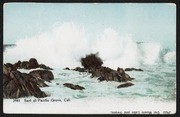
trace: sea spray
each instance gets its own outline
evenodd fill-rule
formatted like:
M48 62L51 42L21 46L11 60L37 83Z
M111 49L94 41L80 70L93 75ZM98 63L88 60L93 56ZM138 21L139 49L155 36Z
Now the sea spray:
M88 50L88 44L86 38L85 33L82 27L77 27L75 24L71 23L65 23L61 25L57 27L56 27L50 31L34 37L31 37L27 39L22 39L16 42L17 47L16 47L12 49L7 49L7 50L4 54L4 62L11 62L13 63L18 60L27 60L32 57L35 58L42 63L46 64L55 68L60 67L70 66L73 67L80 66L79 58L83 56L85 56L85 54Z
M103 65L115 69L118 67L139 67L142 65L153 65L161 63L175 63L176 56L175 52L170 50L164 51L166 48L162 47L161 44L152 42L142 42L137 44L134 40L132 36L119 35L118 31L112 28L106 28L103 32L98 35L94 35L94 39L90 39L89 36L90 32L86 32L85 28L76 24L72 22L67 22L59 25L53 26L53 28L49 31L36 36L18 40L15 47L11 48L7 48L4 54L4 63L8 62L13 63L17 62L19 60L28 60L33 57L37 59L41 63L43 63L54 68L62 68L69 67L74 68L78 66L81 66L80 59L91 53L95 53L98 52L103 61Z

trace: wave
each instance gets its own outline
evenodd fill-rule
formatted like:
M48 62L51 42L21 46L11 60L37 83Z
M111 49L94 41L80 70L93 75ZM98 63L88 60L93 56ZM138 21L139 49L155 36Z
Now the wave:
M17 46L11 48L7 48L4 54L4 62L11 62L13 63L19 60L28 60L33 57L37 59L41 63L51 66L55 68L74 67L81 66L80 59L86 55L92 53L98 52L100 57L104 60L104 65L110 67L114 68L121 67L138 67L142 65L152 65L162 63L175 64L176 56L175 52L161 46L161 44L155 43L147 43L143 42L139 43L135 42L131 36L125 36L119 35L117 31L111 28L106 28L101 34L97 35L93 35L94 39L90 39L89 36L91 32L87 33L83 27L73 23L74 22L66 22L55 26L48 32L43 33L37 36L32 37L23 39L19 39L16 43Z

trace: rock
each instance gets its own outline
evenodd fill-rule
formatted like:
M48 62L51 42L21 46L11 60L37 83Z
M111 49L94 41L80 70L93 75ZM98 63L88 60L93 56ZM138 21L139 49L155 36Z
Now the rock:
M85 69L95 68L99 67L103 64L103 60L102 62L101 58L98 57L98 53L94 54L87 55L85 58L81 58L81 62L82 66L84 66Z
M47 70L54 70L48 66L44 65L45 64L40 64L39 67L40 68Z
M16 62L18 63L13 64L13 70L17 70L19 67L20 69L21 61Z
M30 76L34 78L34 82L36 83L38 87L48 87L48 85L44 82L46 81L38 77L33 77L32 75Z
M81 72L87 71L92 74L91 78L95 77L98 78L99 81L105 81L103 80L110 81L125 82L133 80L135 78L131 78L128 74L127 75L123 69L118 67L117 70L114 70L110 68L102 66L103 62L101 58L99 56L98 58L98 53L94 54L90 54L85 57L86 58L81 58L81 63L83 67L84 65L84 69L79 67L78 67L74 70Z
M4 79L6 82L7 78L15 78L13 77L17 78L20 76L15 76L17 77L13 76L17 74L12 75L14 74L11 73L15 73L11 71L17 71L17 69L12 67L16 67L16 65L19 66L16 64L17 65L8 64L4 64L3 67L3 77L6 79ZM41 78L30 76L29 74L29 78L33 79L36 84L40 87L47 87L48 85L44 83L44 80L40 79ZM20 63L19 61L18 63Z
M123 68L119 68L118 66L117 71L120 75L121 75L125 74L125 70L124 72Z
M92 68L87 71L93 75L90 77L103 77L101 73L98 69Z
M128 74L124 73L126 72L122 69L124 68L119 68L118 66L117 71L121 76L122 78L121 77L121 82L124 82L133 80L135 78L131 78Z
M21 62L21 63L19 67L19 69L29 69L28 66L29 66L29 62L28 61L25 61Z
M35 58L32 58L28 61L21 61L23 62L19 61L13 65L13 69L15 70L20 69L32 69L41 68L47 70L54 70L48 66L47 66L43 64L39 64Z
M81 72L86 72L85 68L76 67L74 70L73 68L73 70Z
M36 78L40 78L41 79L49 82L54 79L54 76L51 71L45 70L33 70L35 71L31 71L29 74Z
M31 58L29 61L28 69L32 69L40 67L39 66L39 65L36 59L35 58Z
M3 74L3 86L8 84L11 79L9 76L10 75Z
M9 63L5 64L3 66L3 74L8 75L9 75L13 68L13 65Z
M118 88L122 88L129 87L135 84L128 82L128 83L122 84L117 87Z
M126 68L125 71L144 71L142 69L130 68Z
M134 78L132 78L127 74L126 74L122 68L118 68L117 71L110 68L101 66L102 67L95 68L91 68L89 71L90 74L91 72L92 76L90 77L99 77L98 80L100 81L104 81L104 80L108 81L112 81L123 82L130 81Z
M65 68L63 69L65 70L69 70L71 69L67 67Z
M97 79L97 80L101 81L105 81L106 80L105 77L102 76Z
M34 83L34 79L31 75L24 73L22 73L18 71L11 71L8 75L4 73L3 74L3 97L6 98L17 98L30 96L34 96L38 98L46 97L47 95L39 89L39 88L36 83L35 81Z
M75 85L70 83L66 83L62 85L65 85L63 86L70 88L74 90L81 90L86 89L84 87L77 85Z

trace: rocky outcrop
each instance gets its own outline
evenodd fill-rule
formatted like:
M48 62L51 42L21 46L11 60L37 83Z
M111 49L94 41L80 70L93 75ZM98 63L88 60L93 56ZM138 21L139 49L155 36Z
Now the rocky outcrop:
M21 62L19 66L16 68L21 69L29 69L28 66L29 66L29 62L27 61L22 61L24 62L19 61Z
M73 70L75 70L81 72L85 72L87 71L93 75L90 77L94 77L98 78L99 81L111 81L124 82L133 80L135 78L132 78L127 74L125 72L122 68L117 68L117 70L114 70L110 68L102 66L103 62L102 62L101 58L98 57L97 54L89 54L91 55L87 55L85 58L81 58L81 63L83 67L84 65L84 68L82 68L78 67Z
M43 64L39 64L37 60L34 58L32 58L28 61L21 61L23 62L19 61L17 63L13 64L13 68L14 70L21 69L32 69L41 68L47 70L53 70L53 69Z
M31 58L29 61L28 69L29 68L30 69L34 69L39 67L39 64L35 58Z
M71 68L68 67L64 68L64 70L71 70L69 69Z
M66 83L62 85L65 85L63 86L70 88L74 90L81 90L86 89L84 87L77 85L75 85L70 83Z
M104 81L111 81L124 82L133 80L135 78L131 78L128 74L126 74L122 68L121 71L119 67L117 70L117 71L110 68L101 66L101 67L95 69L93 68L89 69L89 73L93 74L92 75L92 77L99 77L98 80L102 81L106 80Z
M125 71L144 71L142 69L130 68L126 68Z
M122 82L129 81L133 80L135 78L132 78L126 73L125 72L123 69L124 68L119 68L118 66L117 70L118 74L122 76Z
M45 64L40 64L39 67L40 68L47 70L54 70L48 66L44 65Z
M129 83L122 84L117 87L118 88L122 88L129 87L135 85L133 83L127 82Z
M54 79L54 76L52 72L48 70L35 70L29 73L29 74L33 76L34 77L44 80L49 82Z
M103 60L102 62L101 58L98 57L98 53L94 54L87 55L85 58L81 58L81 61L82 67L83 65L85 69L88 69L100 67L103 63Z
M44 86L43 82L37 81L38 80L31 75L24 73L18 72L20 71L14 70L11 68L13 67L6 64L3 67L3 97L6 98L17 98L30 96L34 96L38 98L42 98L47 96L43 91L42 92L38 86L39 85ZM40 83L42 84L37 84Z
M73 70L81 72L86 72L88 71L84 68L77 67L74 69Z

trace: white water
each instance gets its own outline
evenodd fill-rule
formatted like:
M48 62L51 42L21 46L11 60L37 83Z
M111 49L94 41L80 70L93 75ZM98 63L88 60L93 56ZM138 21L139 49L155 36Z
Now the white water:
M168 67L170 66L163 66L165 67L159 66L147 67L143 68L145 72L136 72L138 71L127 72L130 76L136 78L131 82L136 85L126 88L118 89L117 86L123 83L113 82L115 81L109 82L100 82L95 78L91 78L89 73L80 73L75 71L63 70L59 69L53 70L54 77L56 78L50 82L52 83L46 82L50 87L45 87L40 89L50 96L42 99L50 100L47 102L33 102L33 100L38 98L33 97L20 98L20 102L15 102L11 99L4 99L4 104L3 108L5 113L39 113L66 114L70 113L77 114L103 114L101 113L107 114L111 114L112 111L118 111L124 113L125 111L129 111L133 114L133 111L139 111L142 115L143 111L148 111L154 114L159 111L159 114L163 114L164 111L168 111L171 115L176 112L176 85L175 74L176 74L174 66ZM77 84L81 86L85 87L85 89L81 91L77 90L72 90L63 86L64 83L70 83ZM60 100L62 102L52 102L51 99ZM24 99L31 99L31 102L25 102ZM19 70L22 72L26 72L27 73L31 71L26 70ZM70 99L70 102L65 102L64 99ZM16 109L13 108L16 107Z
M88 37L90 32L86 32L84 28L75 24L71 22L63 23L62 25L54 26L50 31L37 36L19 40L16 44L17 46L13 48L9 48L5 51L4 56L4 63L9 62L13 63L19 60L28 60L33 57L37 59L41 63L48 65L54 68L64 68L68 66L72 68L74 67L81 66L80 61L81 57L83 57L88 54L93 53L99 52L99 56L103 59L104 65L115 69L120 66L121 67L140 67L142 64L147 65L153 65L162 61L166 63L172 62L175 63L176 55L174 51L163 51L167 48L162 47L160 43L146 42L139 44L136 43L131 36L125 36L119 35L117 31L111 28L106 28L100 35L95 35L93 39Z

